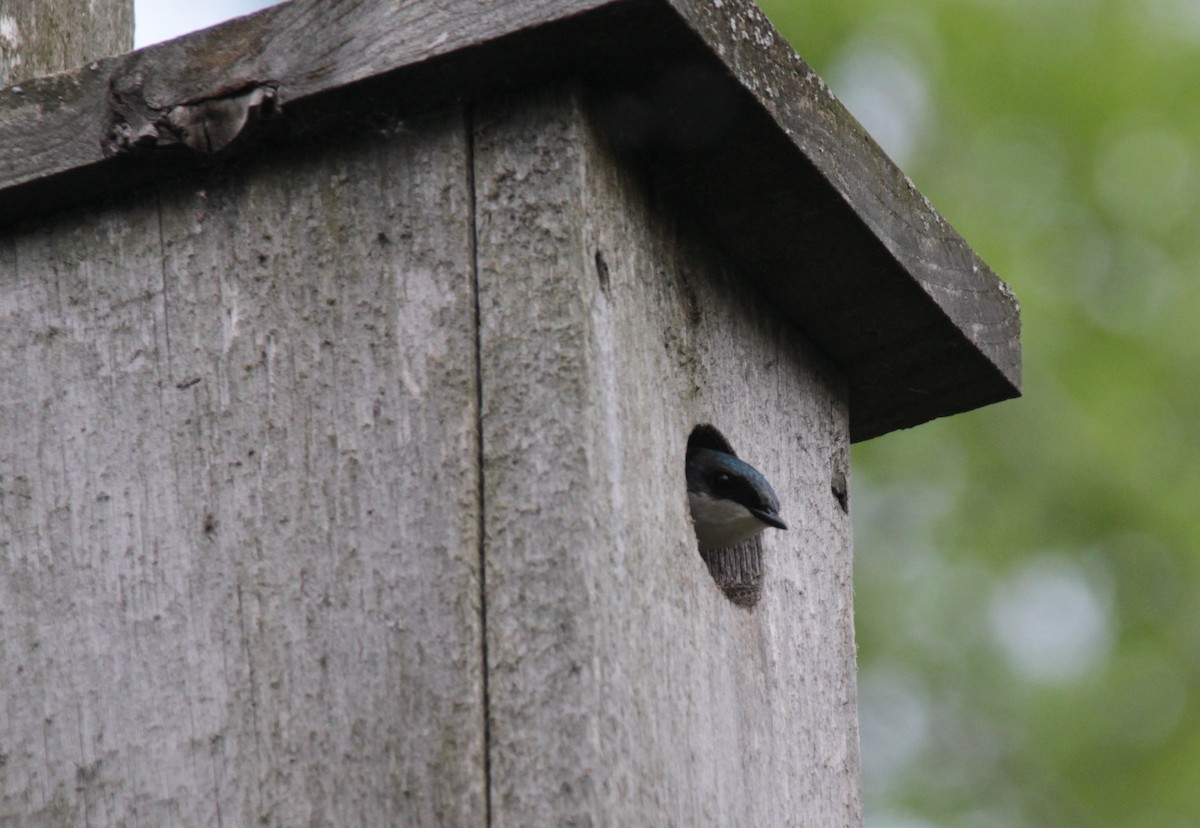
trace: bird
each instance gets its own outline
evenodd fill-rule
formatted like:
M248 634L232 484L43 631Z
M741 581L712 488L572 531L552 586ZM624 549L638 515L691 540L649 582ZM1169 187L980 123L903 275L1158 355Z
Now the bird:
M690 511L701 551L732 546L755 536L768 527L786 530L787 526L779 515L779 501L772 487L760 472L730 453L708 448L694 447L686 452L686 477Z

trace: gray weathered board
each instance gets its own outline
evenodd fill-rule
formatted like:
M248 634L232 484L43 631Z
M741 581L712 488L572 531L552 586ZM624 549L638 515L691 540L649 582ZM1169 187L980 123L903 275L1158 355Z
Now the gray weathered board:
M134 13L133 0L0 0L0 87L75 67L92 60L126 52L133 47Z
M413 123L404 131L324 147L280 152L245 175L140 193L25 224L0 235L0 822L16 826L479 825L484 805L476 361L468 143L461 113L450 110Z
M830 488L848 460L845 381L691 224L673 215L604 147L575 92L560 90L496 101L474 110L472 130L458 108L331 146L284 151L239 174L148 190L8 229L0 242L0 551L0 660L6 725L0 737L0 818L13 825L484 825L510 825L854 825L860 820L848 519ZM690 428L711 421L776 483L792 531L770 537L764 599L752 612L733 604L717 589L696 549L684 498L683 453Z
M546 94L536 100L487 104L477 114L475 154L483 419L487 644L493 816L496 825L850 826L860 821L849 519L832 492L831 480L846 469L848 441L844 380L708 242L662 207L604 151L571 99ZM791 531L767 538L768 574L762 602L751 612L734 605L713 585L689 524L683 477L684 448L692 426L711 421L778 486Z

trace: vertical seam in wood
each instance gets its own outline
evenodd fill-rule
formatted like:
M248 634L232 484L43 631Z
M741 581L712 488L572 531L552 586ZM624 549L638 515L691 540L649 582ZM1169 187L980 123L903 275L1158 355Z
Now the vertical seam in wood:
M477 532L479 575L479 605L481 658L484 800L484 825L489 828L492 823L490 744L490 728L486 566L486 511L484 468L484 441L482 415L483 393L482 331L478 247L478 215L476 191L474 130L475 126L474 107L465 106L463 119L466 136L466 168L470 221L470 261L474 318L476 434L477 504Z

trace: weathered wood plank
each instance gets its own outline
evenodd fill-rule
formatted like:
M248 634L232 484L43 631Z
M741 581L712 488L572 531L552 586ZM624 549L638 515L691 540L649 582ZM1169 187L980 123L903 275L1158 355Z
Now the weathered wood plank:
M165 175L163 166L189 155L180 146L225 146L206 139L208 124L221 134L256 121L250 97L267 93L286 115L274 123L277 132L339 135L373 129L382 109L404 114L568 76L583 77L604 97L614 139L653 164L662 188L702 221L731 257L846 374L850 384L852 438L858 440L1017 395L1020 388L1019 310L1014 296L919 193L772 28L750 0L710 3L699 0L431 0L421 3L297 0L157 47L0 93L0 223Z
M62 72L92 60L129 51L133 47L134 19L134 0L0 0L0 87L56 72Z
M466 132L460 114L450 111L316 152L298 146L235 177L215 176L201 188L172 187L6 232L0 238L0 627L0 696L5 724L0 739L0 823L19 825L480 825L485 820L475 341Z
M845 380L712 245L631 177L590 127L576 95L555 93L482 106L475 133L481 332L492 811L494 825L760 825L850 826L860 824L849 520L831 489L846 473L848 442ZM701 559L687 513L683 453L692 426L711 422L776 484L791 531L765 538L767 569L762 600L753 611L736 606L719 591Z
M254 82L275 82L282 104L299 112L316 97L329 94L323 117L335 121L345 86L476 47L513 32L562 19L606 3L602 0L524 0L520 3L496 4L482 0L418 3L380 3L373 0L349 0L332 5L322 0L302 0L275 6L219 26L80 69L67 75L33 81L0 92L0 188L6 190L57 176L100 171L118 151L109 109L110 91L125 104L129 119L153 120L181 103L225 96L231 87ZM11 221L15 214L8 198L0 201L0 222ZM132 169L113 169L102 181L119 187L117 172L137 178ZM463 91L448 85L438 98L458 97ZM357 132L361 126L333 122L326 125ZM429 82L421 82L420 90L429 92ZM133 120L135 133L143 121Z

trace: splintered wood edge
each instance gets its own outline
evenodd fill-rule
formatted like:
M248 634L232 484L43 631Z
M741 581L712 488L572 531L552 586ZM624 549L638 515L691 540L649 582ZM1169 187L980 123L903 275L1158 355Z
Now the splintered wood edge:
M357 0L295 0L172 41L0 90L0 225L158 180L164 169L174 169L251 144L241 133L273 128L291 134L346 134L383 108L403 114L476 100L498 92L572 78L656 105L654 83L677 68L696 69L729 105L729 122L713 130L723 140L700 151L644 146L660 187L707 228L736 265L845 373L851 402L851 438L859 440L1020 395L1020 314L1016 298L862 129L749 0L518 0L502 4L481 0L388 4ZM707 95L672 100L672 109L705 123Z

